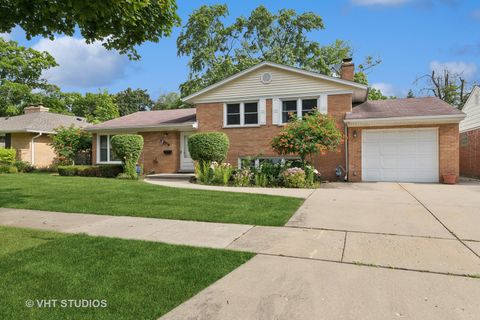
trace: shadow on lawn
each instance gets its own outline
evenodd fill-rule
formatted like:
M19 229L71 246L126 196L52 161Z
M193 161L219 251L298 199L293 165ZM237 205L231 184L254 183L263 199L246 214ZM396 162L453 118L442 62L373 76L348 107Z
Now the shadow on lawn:
M29 202L25 199L32 198L32 196L25 195L20 188L3 188L1 189L0 190L0 207L17 207L18 204L24 204Z

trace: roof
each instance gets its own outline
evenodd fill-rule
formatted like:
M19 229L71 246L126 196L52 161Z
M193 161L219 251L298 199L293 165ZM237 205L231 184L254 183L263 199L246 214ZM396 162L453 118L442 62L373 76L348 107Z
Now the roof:
M87 131L95 131L129 129L135 130L139 129L170 128L178 127L183 125L190 126L196 122L196 108L190 108L188 109L174 109L166 110L142 111L131 114L95 125L86 128Z
M365 90L365 97L368 87L368 86L353 81L345 80L340 78L328 76L321 74L317 72L310 71L295 67L288 66L267 61L264 61L224 79L224 80L215 83L186 97L182 98L182 101L187 102L192 102L192 99L209 91L219 87L244 75L265 66L268 66L284 70L302 74L329 81L349 86L356 89Z
M391 99L370 101L365 102L353 108L352 112L346 115L346 119L365 119L380 118L403 117L430 116L453 115L463 115L463 112L436 97L424 97L420 98Z
M54 129L62 126L67 127L71 126L80 127L85 127L89 124L85 118L48 112L35 112L17 116L5 117L0 117L0 132L3 133L32 132L50 133L55 133Z

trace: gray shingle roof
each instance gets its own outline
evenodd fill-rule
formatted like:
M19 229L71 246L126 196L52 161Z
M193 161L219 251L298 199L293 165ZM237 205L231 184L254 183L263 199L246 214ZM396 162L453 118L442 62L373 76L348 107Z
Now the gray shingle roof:
M428 116L455 115L461 115L463 112L443 101L435 97L424 97L420 98L390 99L385 100L369 101L363 103L353 108L352 112L346 115L346 119L363 119L380 118L403 117Z
M17 116L7 117L0 117L0 132L3 133L26 132L35 132L54 133L54 129L62 126L67 127L72 125L76 127L85 127L89 124L84 118L47 112L36 112Z
M120 129L128 129L148 127L150 128L158 126L179 125L196 121L196 108L190 108L188 109L177 109L165 110L145 111L141 111L108 121L95 125L91 126L87 128L88 131Z

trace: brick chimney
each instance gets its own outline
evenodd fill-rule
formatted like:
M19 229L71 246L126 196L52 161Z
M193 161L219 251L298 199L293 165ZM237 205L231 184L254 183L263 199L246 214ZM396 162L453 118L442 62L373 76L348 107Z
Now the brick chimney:
M352 62L352 58L347 58L342 60L341 71L340 73L341 79L352 81L353 81L354 77L354 68L355 70L354 63Z
M42 105L32 105L25 107L24 112L24 114L38 113L45 112L49 112L49 108L45 107Z

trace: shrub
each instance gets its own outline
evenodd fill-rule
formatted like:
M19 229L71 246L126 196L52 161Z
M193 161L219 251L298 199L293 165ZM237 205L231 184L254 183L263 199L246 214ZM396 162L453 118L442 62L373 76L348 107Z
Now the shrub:
M58 171L59 175L64 176L73 176L94 177L114 178L124 171L122 165L100 165L98 166L59 166Z
M16 155L16 150L14 149L0 147L0 164L7 165L11 165L15 163Z
M13 174L18 173L18 169L14 166L10 166L12 167L9 167L9 172L7 173Z
M229 140L226 134L219 132L208 132L206 133L199 133L193 134L189 137L188 141L188 145L189 151L191 156L194 160L202 162L209 161L214 161L219 163L223 162L226 158L229 147Z
M69 127L60 127L55 129L55 134L50 135L51 141L52 139L51 145L55 151L57 155L58 160L63 164L69 165L74 164L74 160L77 154L82 151L91 150L92 140L91 134L86 133L80 128L74 127L73 125Z
M256 172L254 177L255 185L261 187L266 187L269 182L268 176L260 171L258 172Z
M285 170L282 174L285 186L289 188L300 188L305 187L306 183L305 180L306 176L304 170L300 168L290 168Z
M243 168L236 171L233 176L233 181L235 186L248 186L250 185L250 181L252 178L253 174L250 169L246 168Z
M17 160L16 162L15 160L15 164L14 164L18 171L24 173L28 173L34 171L35 168L29 163L24 161Z
M132 180L137 178L136 166L141 154L143 147L144 141L141 135L126 134L124 135L117 135L113 136L111 142L113 150L116 154L122 160L124 167L124 172L129 175Z
M329 150L331 151L336 150L339 144L342 143L342 133L337 127L334 119L321 114L316 112L306 116L302 119L294 117L280 133L280 134L272 139L271 145L274 150L281 155L296 154L300 156L302 162L302 166L305 166L306 157Z
M201 183L206 184L210 184L213 179L213 174L210 168L211 163L209 162L203 161L205 162L196 162L195 165L195 173L197 180Z
M75 166L58 166L58 172L60 176L75 176L76 174L76 170Z
M7 165L0 165L0 174L5 173L18 173L18 171L16 167Z

